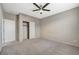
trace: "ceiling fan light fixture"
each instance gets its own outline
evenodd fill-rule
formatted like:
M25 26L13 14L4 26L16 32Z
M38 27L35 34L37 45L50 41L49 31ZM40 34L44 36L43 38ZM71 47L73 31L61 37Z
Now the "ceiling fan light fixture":
M40 11L40 14L42 14L41 10L42 11L51 11L47 9L44 8L50 4L48 3L47 2L44 6L42 5L39 6L38 4L34 3L33 4L39 9L32 10L35 11Z
M42 14L42 12L39 13Z

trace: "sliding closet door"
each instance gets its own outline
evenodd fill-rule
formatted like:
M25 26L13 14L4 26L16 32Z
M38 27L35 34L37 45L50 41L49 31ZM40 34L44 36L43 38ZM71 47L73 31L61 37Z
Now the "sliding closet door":
M16 21L12 20L5 19L4 22L4 41L5 43L8 42L16 40L15 39L15 22Z
M35 33L36 35L35 30L35 22L30 22L30 26L29 24L30 30L29 28L30 32L30 39L36 38L35 37Z
M29 39L27 37L27 23L26 22L24 23L23 21L23 40Z

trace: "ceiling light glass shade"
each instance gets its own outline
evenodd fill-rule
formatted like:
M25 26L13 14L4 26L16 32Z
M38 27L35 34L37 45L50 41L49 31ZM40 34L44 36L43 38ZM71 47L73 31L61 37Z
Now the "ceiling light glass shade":
M40 10L40 14L44 13L42 12L44 11Z

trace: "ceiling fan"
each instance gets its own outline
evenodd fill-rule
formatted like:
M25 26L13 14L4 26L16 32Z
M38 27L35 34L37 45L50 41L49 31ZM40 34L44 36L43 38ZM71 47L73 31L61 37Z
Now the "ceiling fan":
M48 3L47 2L44 6L40 5L40 6L35 3L32 4L34 5L39 9L32 10L35 11L41 11L39 10L46 11L51 11L47 9L44 8L50 4ZM42 14L42 12L39 13Z

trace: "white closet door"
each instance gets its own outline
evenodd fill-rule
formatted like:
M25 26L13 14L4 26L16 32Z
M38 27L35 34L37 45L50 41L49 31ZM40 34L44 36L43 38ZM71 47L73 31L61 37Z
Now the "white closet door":
M30 39L36 38L35 37L35 22L30 22L30 27L29 25L30 29Z
M27 38L27 23L23 23L23 40L26 40Z
M5 19L4 22L4 38L5 42L8 42L16 40L15 39L15 21L13 20L9 20Z

